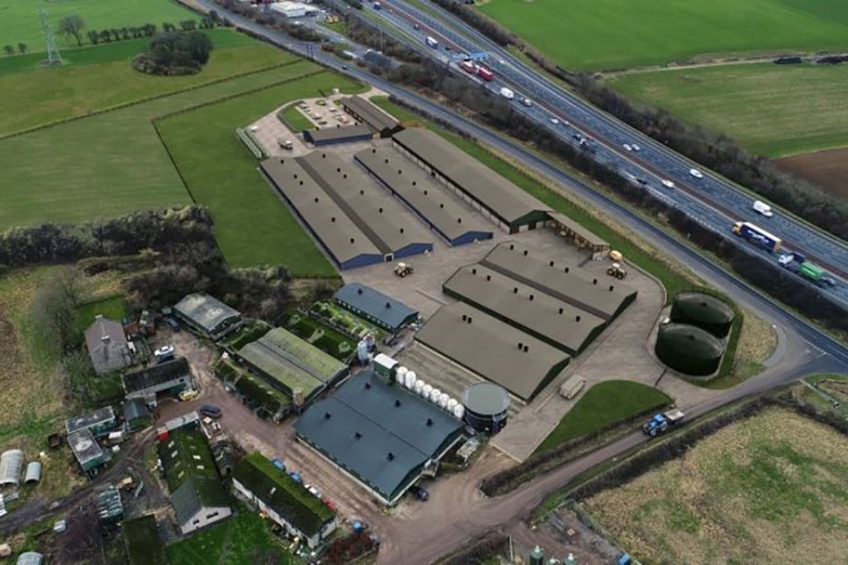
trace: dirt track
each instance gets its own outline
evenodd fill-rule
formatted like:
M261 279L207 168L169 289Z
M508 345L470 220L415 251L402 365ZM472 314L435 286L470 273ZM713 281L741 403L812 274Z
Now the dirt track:
M843 198L848 197L848 148L835 149L804 154L775 160L776 165L782 170L807 180L819 186L832 195Z

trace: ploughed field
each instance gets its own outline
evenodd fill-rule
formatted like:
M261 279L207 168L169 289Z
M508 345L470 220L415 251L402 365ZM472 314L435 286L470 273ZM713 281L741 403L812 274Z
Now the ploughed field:
M802 178L809 180L837 197L848 198L848 148L841 148L791 156L776 160L777 166L781 169Z

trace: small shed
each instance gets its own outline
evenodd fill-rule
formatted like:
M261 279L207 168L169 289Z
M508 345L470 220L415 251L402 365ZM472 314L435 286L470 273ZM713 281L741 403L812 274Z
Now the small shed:
M28 464L26 469L25 476L25 484L33 484L41 481L42 465L39 461L33 461Z
M18 486L23 466L24 454L20 449L12 449L4 452L0 457L0 486L4 486L11 485Z
M35 552L30 552L21 553L16 562L17 565L41 565L44 559L42 554Z

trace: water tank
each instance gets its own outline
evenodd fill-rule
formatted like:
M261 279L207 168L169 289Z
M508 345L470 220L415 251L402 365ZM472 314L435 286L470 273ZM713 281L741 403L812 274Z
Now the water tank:
M433 389L432 385L428 384L424 384L420 393L424 398L429 398L430 395Z
M450 398L448 394L444 393L441 393L438 400L438 403L441 408L446 408L448 403L449 398Z
M492 435L498 433L507 424L507 412L510 405L510 397L506 390L501 386L488 382L480 382L467 387L463 393L462 402L464 409L464 421L476 431Z
M430 402L438 403L438 401L441 395L441 391L439 389L433 388L430 393L429 398Z
M453 411L454 416L459 419L462 420L463 418L465 409L463 405L458 403L455 407Z
M417 394L421 394L422 390L423 389L425 385L424 381L418 380L417 379L414 383L413 389Z
M700 328L719 338L724 338L729 332L736 314L731 306L724 301L711 295L699 292L681 292L676 295L673 301L670 316L672 322L692 325Z
M453 413L455 409L458 404L457 400L453 398L449 398L446 408L447 408L447 410Z
M659 326L655 351L658 358L671 369L687 375L696 376L706 376L714 374L719 367L725 348L725 344L710 333L700 328L686 324L670 323Z
M360 364L364 365L368 363L369 359L369 347L367 341L364 339L358 342L357 349L357 357L360 363Z
M407 374L409 370L405 366L401 366L396 370L395 376L397 383L401 385L405 384L406 373Z
M405 384L408 389L412 390L417 380L416 373L410 370L406 374L406 380Z

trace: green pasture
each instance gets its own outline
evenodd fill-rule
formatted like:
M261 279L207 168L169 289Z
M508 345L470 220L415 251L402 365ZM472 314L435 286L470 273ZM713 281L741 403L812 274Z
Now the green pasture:
M665 109L683 120L725 133L736 139L752 152L771 157L776 157L848 145L848 98L844 95L848 87L848 65L778 65L770 64L747 64L626 74L607 79L608 84L631 99Z
M597 70L621 69L686 60L702 55L738 54L787 51L845 50L848 46L848 4L842 0L677 0L654 0L650 2L635 2L628 0L490 0L479 5L478 9L514 32L560 65L568 69Z

